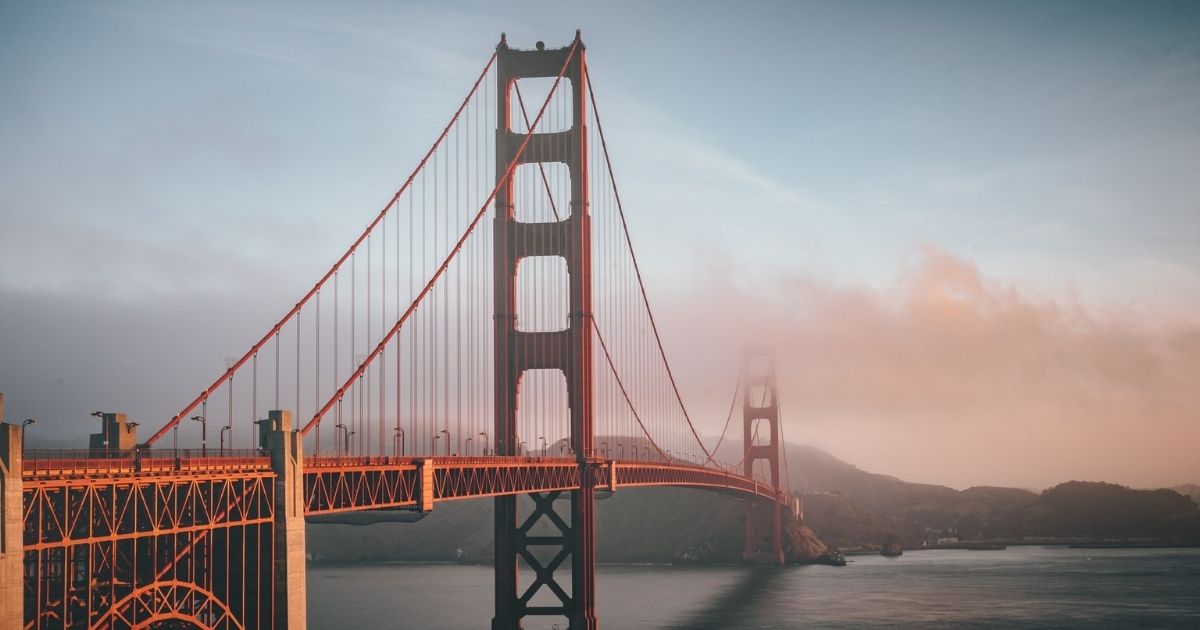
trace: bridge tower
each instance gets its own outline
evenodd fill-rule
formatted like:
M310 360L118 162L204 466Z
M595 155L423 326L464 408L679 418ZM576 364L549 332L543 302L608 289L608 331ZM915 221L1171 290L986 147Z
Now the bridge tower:
M743 409L744 423L744 475L748 478L753 478L755 461L766 460L769 470L771 486L781 489L780 468L780 453L779 402L776 381L776 370L773 356L764 351L752 351L747 355L744 367ZM773 562L784 564L782 546L782 511L779 501L771 501L772 529L770 556ZM755 536L755 501L747 500L744 556L747 561L758 558L759 542ZM761 443L755 444L756 424L761 431L764 422L767 429L767 439Z
M594 575L594 483L587 464L593 441L591 222L589 213L586 117L586 67L583 44L577 31L575 40L568 48L520 50L509 47L503 34L497 48L497 182L494 227L495 423L495 455L509 456L518 454L517 418L522 374L529 369L559 369L565 376L570 417L570 443L579 465L580 489L571 492L569 523L554 512L554 500L560 493L531 494L535 506L532 514L518 522L517 498L511 495L495 498L495 615L491 624L494 630L522 628L522 618L529 615L565 615L572 630L596 629ZM535 223L516 220L513 178L506 177L507 169L527 134L513 131L511 123L517 105L512 88L517 79L557 77L566 64L562 83L570 82L572 102L571 128L557 132L533 133L519 163L563 163L570 173L570 216L555 222ZM516 277L522 257L557 256L565 260L569 286L569 316L566 330L539 332L517 330ZM518 557L535 572L535 579L527 589L519 590ZM554 574L568 559L572 578L569 594L558 582ZM530 602L542 590L552 593L559 605L537 607ZM532 528L549 522L557 535L531 535ZM553 559L542 565L533 549L544 548Z

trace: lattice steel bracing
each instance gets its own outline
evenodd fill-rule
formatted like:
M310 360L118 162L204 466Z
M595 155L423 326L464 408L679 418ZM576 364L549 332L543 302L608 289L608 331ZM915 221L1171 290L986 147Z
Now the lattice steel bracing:
M585 64L584 47L578 35L569 47L558 49L518 50L509 47L502 37L497 54L497 190L494 221L495 413L494 433L498 455L515 455L520 443L516 429L522 374L530 369L560 370L565 376L570 414L570 445L578 460L580 486L571 493L569 522L552 511L553 501L535 494L535 511L519 526L516 496L498 497L495 502L496 567L494 629L518 628L526 615L561 615L567 617L570 629L596 628L594 608L594 489L585 468L593 440L591 226L588 202ZM518 331L516 283L519 262L528 256L554 256L563 258L568 276L568 326L564 331ZM536 223L517 221L514 200L515 188L508 165L515 159L522 164L562 163L570 173L570 215L557 221ZM511 123L518 104L512 93L517 79L549 77L571 85L571 127L562 132L514 133ZM532 540L526 533L541 520L562 531L560 536L536 538L538 546L560 546L551 564L539 565L528 551ZM537 574L529 591L518 590L518 557ZM553 593L558 606L533 606L529 603L541 588ZM569 593L555 578L555 569L569 565L572 575Z
M590 458L584 467L574 458L451 457L447 458L353 458L314 457L305 460L306 515L393 508L420 508L428 502L437 502L521 494L572 491L581 487L581 469L593 488L615 490L619 488L675 486L705 488L751 496L761 502L778 502L784 499L776 488L729 471L694 465L615 461ZM427 468L431 471L427 477L421 473Z
M757 461L762 460L767 464L771 488L776 489L781 488L780 469L781 452L779 400L777 395L775 364L772 356L763 352L754 352L747 356L745 369L743 399L744 439L744 474L746 478L754 479L754 466ZM782 517L781 502L777 500L770 503L772 529L767 552L772 561L782 564L784 560L782 548ZM755 524L755 500L747 500L744 557L748 560L755 560L759 555L762 541L756 539ZM763 424L767 425L765 439L761 438Z
M39 474L36 465L27 469L24 481L24 607L26 628L77 628L189 627L234 628L272 626L274 503L272 488L275 476L264 457L261 464L246 463L238 470L211 472L177 469L172 472L134 472L86 476L64 474L66 465L53 475Z

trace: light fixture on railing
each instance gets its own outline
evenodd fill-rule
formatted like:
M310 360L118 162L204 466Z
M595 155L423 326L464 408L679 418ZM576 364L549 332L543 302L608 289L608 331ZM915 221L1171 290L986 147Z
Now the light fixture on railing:
M36 423L38 420L30 418L23 421L21 427L21 438L22 450L24 450L26 441L26 433L27 427Z
M191 420L200 422L202 427L202 454L206 454L206 417L199 415L190 417Z

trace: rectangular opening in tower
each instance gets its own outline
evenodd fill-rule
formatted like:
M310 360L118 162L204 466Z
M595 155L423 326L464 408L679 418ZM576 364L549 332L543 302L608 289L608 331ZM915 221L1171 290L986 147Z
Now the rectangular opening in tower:
M511 95L511 105L509 113L509 128L515 133L526 133L531 125L536 122L539 111L546 105L541 121L536 124L535 133L551 133L569 130L573 127L573 83L565 77L559 81L555 89L555 77L519 78L513 83ZM545 102L552 89L554 93L548 104Z
M566 164L561 162L524 163L517 167L513 176L514 214L515 220L524 223L551 223L567 219L571 214L571 180L570 171Z
M754 419L751 425L751 446L757 446L770 445L771 441L771 422L765 419Z
M569 306L570 302L569 277L565 258L557 256L539 256L522 258L517 266L516 283L516 329L522 332L554 332L564 330L569 326Z
M570 439L570 414L566 380L562 371L555 369L538 369L522 372L518 391L517 432L517 444L522 455L553 457L572 457Z

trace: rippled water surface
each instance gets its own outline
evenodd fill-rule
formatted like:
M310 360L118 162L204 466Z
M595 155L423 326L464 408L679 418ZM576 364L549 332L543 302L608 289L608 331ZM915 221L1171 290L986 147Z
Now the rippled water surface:
M1012 546L1006 551L918 551L893 559L876 556L853 556L848 567L721 568L603 565L597 570L600 626L613 630L643 628L845 628L889 626L1030 628L1093 627L1161 627L1200 628L1200 549L1100 550ZM308 576L309 624L315 628L487 628L492 610L492 573L490 567L383 564L347 566L310 566ZM552 628L557 620L530 618L525 628Z

